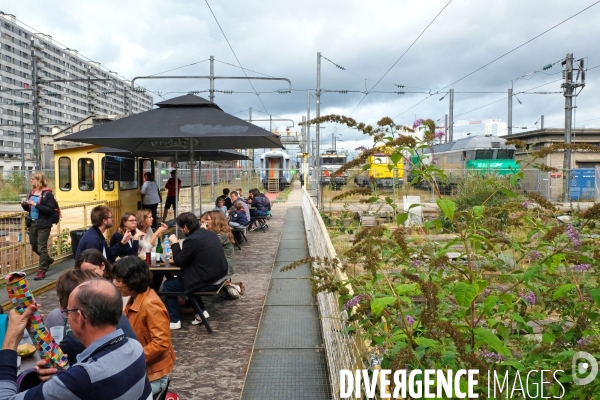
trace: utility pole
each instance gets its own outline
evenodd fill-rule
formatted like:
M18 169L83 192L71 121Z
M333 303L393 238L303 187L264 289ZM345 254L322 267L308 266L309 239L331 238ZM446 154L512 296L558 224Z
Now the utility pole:
M247 150L248 153L248 157L251 159L247 161L248 173L248 190L250 190L251 186L251 175L252 171L251 167L251 163L253 163L253 154L251 158L251 148ZM249 107L249 122L252 123L252 107Z
M565 144L571 144L572 112L572 104L573 90L574 88L572 83L573 73L573 53L568 53L564 62L563 60L563 65L565 65L565 81L562 86L564 91L565 103L565 131L564 138ZM571 149L565 149L564 154L563 171L564 169L563 178L563 201L567 202L570 201L570 189Z
M35 43L33 37L31 40L31 51L32 73L32 83L33 89L32 93L33 115L33 123L35 131L35 140L36 148L35 146L36 156L36 170L42 171L41 158L41 137L39 119L39 90L38 81L37 60L34 47Z
M25 152L24 147L25 149L24 133L23 108L26 103L21 101L17 102L14 104L20 107L20 122L21 144L21 172L25 171Z
M445 114L444 130L445 138L445 142L448 143L448 114Z
M311 154L312 154L312 149L310 143L310 96L310 92L307 92L307 113L306 117L307 123L306 122L307 146L307 152ZM310 163L310 158L309 161Z
M321 178L320 159L320 125L318 122L316 125L316 167L314 172L316 175L317 201L317 206L319 210L322 208ZM317 54L317 73L316 96L316 118L318 119L320 116L320 105L321 87L320 89L321 81L321 54L319 51Z
M508 135L512 135L512 128L513 130L512 121L512 107L513 89L511 88L508 91Z
M210 55L210 81L209 100L214 103L214 78L215 80L214 73L214 56Z
M449 104L449 120L448 124L449 136L449 141L453 143L453 122L454 102L454 89L450 89Z
M540 123L540 129L544 129L544 115L541 115L540 121L541 125Z

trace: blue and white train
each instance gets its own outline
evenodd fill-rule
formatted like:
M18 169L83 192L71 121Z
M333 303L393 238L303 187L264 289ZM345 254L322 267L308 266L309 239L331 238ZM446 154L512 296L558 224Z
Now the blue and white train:
M270 191L269 184L278 183L278 190L282 190L290 185L292 178L291 170L292 168L289 155L282 151L277 150L273 151L264 152L260 157L260 176L263 187L268 191Z

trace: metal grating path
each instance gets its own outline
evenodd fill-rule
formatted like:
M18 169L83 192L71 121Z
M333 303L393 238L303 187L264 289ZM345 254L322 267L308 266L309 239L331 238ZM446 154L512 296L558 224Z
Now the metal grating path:
M265 304L269 306L285 305L298 306L308 306L316 304L316 300L311 293L310 279L272 279L267 295L266 303Z
M269 307L269 312L263 316L255 345L255 349L280 348L304 348L320 348L322 345L321 332L318 317L316 314L316 306L307 307L283 306ZM268 333L264 331L268 329Z
M290 271L280 272L281 267L308 256L308 247L304 227L302 211L300 207L288 208L271 279L241 398L243 400L284 399L332 399L318 310L316 300L311 293L309 264L303 264Z

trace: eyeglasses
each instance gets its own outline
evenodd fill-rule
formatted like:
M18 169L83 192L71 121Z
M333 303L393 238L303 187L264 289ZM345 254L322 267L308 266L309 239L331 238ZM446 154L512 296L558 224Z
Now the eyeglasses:
M137 222L137 219L128 219L127 222Z
M113 216L109 216L105 219L114 219L114 217Z
M86 317L84 313L79 308L76 308L72 309L68 309L62 310L60 311L62 315L67 319L70 312L75 312L79 311L84 319L86 319Z

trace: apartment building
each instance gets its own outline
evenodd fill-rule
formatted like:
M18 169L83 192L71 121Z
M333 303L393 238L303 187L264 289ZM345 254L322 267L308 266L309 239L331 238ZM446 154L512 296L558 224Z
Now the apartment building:
M66 48L54 42L50 35L33 32L19 23L14 15L0 13L0 170L21 169L21 142L24 141L26 169L34 168L36 143L33 115L33 70L32 53L35 54L38 80L40 133L43 143L46 136L51 136L53 131L64 129L92 115L125 115L151 110L153 103L153 98L137 87L134 91L130 81L122 79L117 73L106 69L100 63L86 60L78 54L77 50ZM51 146L42 146L42 168L54 168L49 163L51 156L44 153L50 150ZM21 137L21 107L23 112L24 138ZM52 80L72 80L65 82L48 82ZM89 79L107 79L99 81L93 81Z

